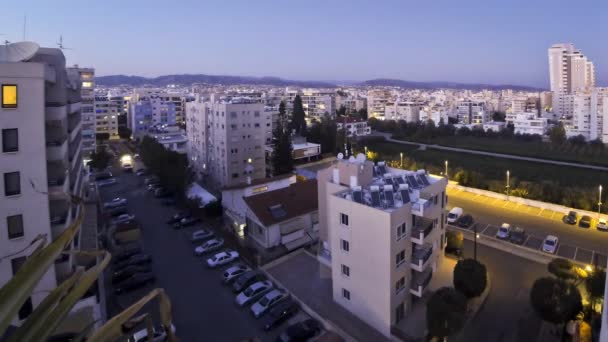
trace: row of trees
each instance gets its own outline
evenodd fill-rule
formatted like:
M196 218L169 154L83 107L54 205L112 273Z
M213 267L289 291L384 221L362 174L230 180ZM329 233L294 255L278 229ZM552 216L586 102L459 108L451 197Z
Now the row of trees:
M147 168L159 177L162 184L168 189L174 192L183 199L188 186L191 184L193 176L188 164L187 156L168 149L151 137L144 136L140 144L140 155Z
M285 103L281 101L279 108L279 116L277 124L273 131L273 151L271 161L274 175L280 175L292 172L294 163L293 158L293 149L291 137L291 134L287 120L286 114Z

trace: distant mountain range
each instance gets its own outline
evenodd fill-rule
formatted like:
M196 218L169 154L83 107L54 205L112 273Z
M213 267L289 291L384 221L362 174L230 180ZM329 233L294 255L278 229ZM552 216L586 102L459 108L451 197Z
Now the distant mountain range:
M96 77L96 84L106 86L118 86L122 85L139 86L149 85L162 87L170 84L185 85L190 85L196 83L200 83L218 85L256 85L287 86L295 86L317 88L327 88L336 87L336 84L345 84L359 86L386 86L399 87L409 89L440 89L444 88L457 89L465 89L478 90L482 89L497 90L508 89L528 91L539 91L543 89L526 86L509 85L471 84L448 82L420 82L391 79L375 79L357 83L352 81L346 82L302 81L292 80L288 80L276 77L258 77L236 76L216 75L194 74L183 74L179 75L166 75L153 78L147 78L138 76L116 75L102 76Z

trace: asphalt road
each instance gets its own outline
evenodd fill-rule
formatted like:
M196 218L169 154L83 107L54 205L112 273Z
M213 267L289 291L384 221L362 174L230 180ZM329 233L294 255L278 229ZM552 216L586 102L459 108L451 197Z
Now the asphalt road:
M498 226L505 222L525 229L527 233L542 238L550 234L559 237L561 245L575 246L588 251L596 251L604 255L608 255L608 232L599 231L592 227L588 229L580 228L575 225L569 225L561 222L561 218L550 219L542 216L533 215L520 211L510 210L495 206L486 202L473 201L472 196L450 192L448 194L448 208L457 207L463 208L464 212L472 215L476 222Z
M146 253L151 254L153 258L152 269L157 278L155 287L163 287L171 299L174 322L178 337L183 341L237 341L258 336L264 341L273 341L286 326L286 323L269 334L263 333L259 321L252 316L247 308L239 308L234 303L234 294L226 287L221 284L221 275L226 266L216 270L207 269L204 263L205 258L193 256L193 246L189 240L189 234L194 228L177 231L169 227L164 221L177 209L161 206L159 202L143 189L143 179L131 173L118 176L119 184L102 189L102 199L106 201L114 197L119 196L127 198L129 211L134 214L143 228L141 243ZM125 308L152 288L148 288L117 297L118 307ZM110 308L110 313L114 313L118 308ZM152 305L146 307L155 310ZM109 302L117 302L114 298Z
M538 278L549 274L545 265L522 258L478 243L477 250L477 259L485 265L491 278L491 289L485 304L473 320L458 337L458 341L493 341L498 342L505 341L535 341L539 331L541 321L535 314L529 303L529 293L533 283ZM473 257L473 242L465 239L465 257Z

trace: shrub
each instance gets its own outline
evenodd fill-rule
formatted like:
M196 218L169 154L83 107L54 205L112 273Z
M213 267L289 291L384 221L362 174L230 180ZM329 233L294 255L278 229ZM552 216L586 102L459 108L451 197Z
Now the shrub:
M487 285L487 273L485 265L473 259L467 259L463 260L460 260L456 265L454 269L453 281L455 289L457 290L468 298L476 297L482 294Z

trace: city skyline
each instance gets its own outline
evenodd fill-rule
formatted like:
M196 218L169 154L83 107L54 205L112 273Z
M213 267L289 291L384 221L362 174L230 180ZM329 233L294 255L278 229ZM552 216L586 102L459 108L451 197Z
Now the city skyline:
M62 34L68 63L95 67L99 76L119 74L152 77L169 74L196 74L280 77L284 79L330 81L361 81L378 78L387 78L411 81L441 81L467 83L508 84L548 88L547 48L556 43L573 43L596 63L597 83L599 87L608 84L608 72L601 66L608 56L608 47L595 43L601 41L601 8L608 5L589 1L588 5L564 6L548 1L484 8L478 0L455 6L449 3L418 4L414 7L395 2L380 6L372 3L308 2L306 7L294 9L272 2L264 2L252 7L244 2L205 4L186 2L180 7L165 3L119 3L110 1L90 4L78 3L56 7L39 1L25 1L0 14L3 24L0 39L12 41L22 41L26 15L25 38L39 43L43 46L55 46ZM551 6L551 16L540 15L547 7ZM571 25L555 25L556 22L569 22ZM589 11L591 5L598 10Z

